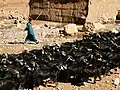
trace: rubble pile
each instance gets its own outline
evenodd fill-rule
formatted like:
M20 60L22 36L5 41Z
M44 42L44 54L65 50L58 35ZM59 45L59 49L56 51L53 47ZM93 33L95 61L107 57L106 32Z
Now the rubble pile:
M32 89L34 85L35 86L44 85L47 81L58 82L69 82L74 85L80 85L89 80L89 77L94 77L94 82L92 83L95 83L98 76L101 81L101 75L108 73L112 68L119 67L120 65L119 56L120 58L120 51L119 53L120 47L120 33L117 33L107 32L105 33L93 34L83 38L83 40L77 40L73 42L68 42L64 43L61 45L57 44L53 46L44 46L43 49L39 50L26 51L22 53L18 54L1 54L0 57L0 90L11 90L14 88L18 89L19 88L23 87L24 88Z
M87 32L92 32L96 33L97 32L101 32L102 31L103 32L105 28L105 25L100 23L87 22L83 25L83 28L82 29Z

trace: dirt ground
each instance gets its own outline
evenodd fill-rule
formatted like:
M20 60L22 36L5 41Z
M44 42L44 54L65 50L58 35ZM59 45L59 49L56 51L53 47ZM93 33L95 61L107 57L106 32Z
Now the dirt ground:
M28 33L24 31L26 25L25 24L21 24L17 26L13 24L13 21L15 20L2 20L0 23L0 53L20 53L25 50L41 49L44 45L49 45L60 44L66 42L70 42L77 39L81 39L83 33L79 33L75 36L71 37L63 37L59 35L58 29L64 29L62 28L61 27L66 24L61 24L49 22L41 21L33 21L33 27L35 31L34 32L39 42L39 44L29 43L29 44L27 43L23 44L24 42L24 40L27 34ZM46 28L44 25L44 24L48 25ZM52 27L51 28L51 29L48 28Z
M6 20L2 20L1 22L0 20L0 53L20 53L25 50L41 49L44 45L49 45L60 44L66 42L71 42L78 39L81 40L84 33L77 33L75 36L71 37L64 37L60 36L58 32L55 32L59 29L62 29L63 24L54 23L50 22L40 21L34 21L33 23L33 27L35 30L35 34L40 43L38 44L27 44L29 43L23 44L23 43L26 36L26 32L24 32L25 24L20 25L22 26L17 26L13 24L13 21ZM39 90L120 90L120 86L115 87L112 83L112 79L113 80L116 78L120 78L120 71L118 68L118 72L117 74L113 74L109 76L104 76L101 81L97 81L96 84L85 83L85 86L74 86L69 83L58 83L57 87L47 87ZM106 30L116 28L114 29L119 29L120 27L119 25L106 25ZM46 25L45 24L49 26L47 27L43 26ZM52 35L55 33L56 33L56 35ZM79 28L82 26L78 26ZM45 33L43 36L43 32ZM51 34L52 36L49 35ZM49 28L50 27L52 28Z

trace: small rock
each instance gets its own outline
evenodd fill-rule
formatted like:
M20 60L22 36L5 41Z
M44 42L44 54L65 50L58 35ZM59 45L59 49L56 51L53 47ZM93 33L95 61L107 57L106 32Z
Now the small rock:
M21 23L18 23L17 26L17 28L21 28Z
M86 86L81 86L81 88L84 88Z
M44 87L40 85L39 88L39 90L44 90Z
M17 24L19 22L16 20L15 19L14 24Z
M112 28L111 32L114 33L119 33L118 30L117 30L114 28Z
M101 75L101 78L105 77L103 76L105 75Z
M118 69L119 68L115 68L110 70L110 74L114 74L112 73L116 74L119 74Z
M48 27L48 25L46 24L43 25L46 27Z
M120 84L120 79L119 78L115 78L113 81L113 84L117 86Z
M14 19L13 15L11 15L10 14L9 19Z
M106 82L108 85L109 81L108 80L104 82Z
M89 83L85 82L83 82L85 86L88 86Z
M55 89L58 90L63 90L63 87L59 86Z
M51 87L56 87L56 83L52 84L51 83L47 83L46 86Z
M0 32L0 36L2 33L3 32Z
M77 87L75 90L79 90Z
M114 72L114 70L112 68L110 71L110 74L113 74Z

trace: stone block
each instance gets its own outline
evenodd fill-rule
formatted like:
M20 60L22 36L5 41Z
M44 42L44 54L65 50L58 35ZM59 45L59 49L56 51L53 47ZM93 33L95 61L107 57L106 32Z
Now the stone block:
M65 25L64 28L65 32L70 35L73 35L78 32L76 24L67 24L69 25Z

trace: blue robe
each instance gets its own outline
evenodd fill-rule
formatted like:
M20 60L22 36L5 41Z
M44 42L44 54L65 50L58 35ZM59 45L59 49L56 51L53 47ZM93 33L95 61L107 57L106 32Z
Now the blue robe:
M25 40L25 42L30 41L36 42L37 40L33 31L32 25L29 21L26 25L27 32L27 36Z

